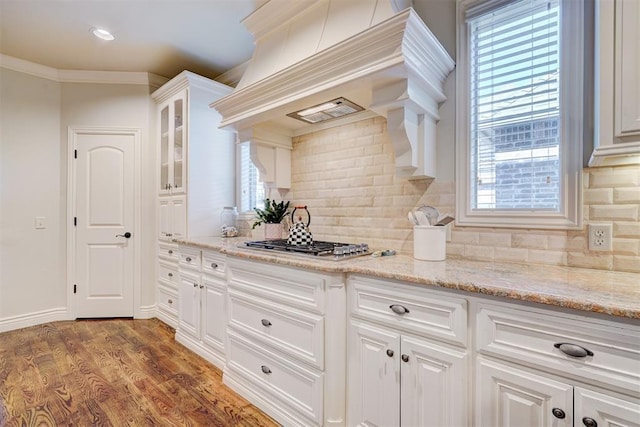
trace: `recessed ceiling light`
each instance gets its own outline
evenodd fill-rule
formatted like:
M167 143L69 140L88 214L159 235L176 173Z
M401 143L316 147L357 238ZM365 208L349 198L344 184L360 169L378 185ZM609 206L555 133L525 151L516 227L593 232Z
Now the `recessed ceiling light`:
M115 38L109 31L102 29L96 28L92 28L91 31L92 34L97 37L104 40L111 41L115 39Z

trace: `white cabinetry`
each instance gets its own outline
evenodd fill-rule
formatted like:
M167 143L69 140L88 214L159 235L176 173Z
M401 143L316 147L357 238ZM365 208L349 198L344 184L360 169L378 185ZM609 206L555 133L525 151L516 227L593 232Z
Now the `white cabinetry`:
M180 246L180 264L178 325L176 333L176 340L200 355L220 368L224 368L226 331L226 296L227 286L225 268L226 256L213 251L201 251L193 247Z
M637 163L640 152L640 77L640 3L636 0L597 0L596 5L596 82L595 91L595 149L591 158L590 166L612 165L632 162Z
M637 327L591 319L587 317L567 315L504 304L478 303L476 317L476 342L479 355L476 361L476 425L502 427L521 425L552 426L580 426L593 427L607 425L640 426L640 369L640 343L637 338L640 332Z
M171 242L175 239L183 239L192 236L212 236L220 234L220 213L223 206L234 206L235 134L217 128L222 117L208 105L231 92L232 88L189 72L185 71L168 82L151 95L158 105L158 138L159 142L157 163L158 201L157 206L158 224L159 256L169 248L177 253L179 247ZM163 302L168 298L164 292L169 291L177 293L177 287L169 288L162 282L158 267L158 317L175 327L177 320L171 311L161 310Z
M344 379L345 373L345 288L342 274L323 273L259 262L252 262L231 257L229 261L228 318L228 346L224 382L275 419L285 425L344 425L345 401Z
M354 275L348 279L348 305L350 313L348 348L348 399L350 403L347 425L408 426L455 426L468 424L467 400L469 379L467 374L468 354L466 348L466 302L463 298L436 293L411 285L385 281Z

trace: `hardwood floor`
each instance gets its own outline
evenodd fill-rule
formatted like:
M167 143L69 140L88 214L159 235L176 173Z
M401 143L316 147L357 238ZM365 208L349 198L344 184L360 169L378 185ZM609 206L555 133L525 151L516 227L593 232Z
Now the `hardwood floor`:
M256 426L273 426L278 425L245 400L223 385L220 370L174 341L172 329L158 320L107 319L55 322L0 334L0 426Z

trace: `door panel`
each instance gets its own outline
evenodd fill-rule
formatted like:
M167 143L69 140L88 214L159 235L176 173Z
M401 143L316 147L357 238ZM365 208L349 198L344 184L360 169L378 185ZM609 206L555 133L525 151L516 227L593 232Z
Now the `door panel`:
M554 427L573 427L573 386L501 363L479 358L477 366L477 400L476 425L484 427L543 426ZM564 418L556 418L552 412L554 408L562 410L565 414Z
M350 358L348 367L349 377L348 389L350 406L348 425L388 427L398 426L400 422L400 337L397 333L385 330L351 320L349 344L351 347L348 353Z
M640 401L637 397L633 400L626 400L600 393L576 387L575 392L575 413L576 425L583 426L585 419L590 419L595 421L598 427L640 427Z
M401 339L402 356L408 356L406 363L402 358L401 367L401 425L432 427L447 426L459 426L468 425L467 410L468 378L466 373L467 357L466 351L455 349L432 343L427 340L403 335Z
M129 133L116 133L95 131L95 133L75 133L75 142L77 151L76 168L76 213L77 217L76 236L75 282L77 289L75 308L77 317L133 317L134 257L134 186L135 151L136 135ZM116 237L126 232L132 233L132 238Z

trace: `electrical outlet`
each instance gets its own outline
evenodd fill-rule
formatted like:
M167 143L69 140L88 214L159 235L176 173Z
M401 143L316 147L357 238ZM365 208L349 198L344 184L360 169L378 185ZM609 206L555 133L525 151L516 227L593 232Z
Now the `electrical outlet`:
M612 251L612 224L589 224L588 228L589 232L589 249L595 251Z

